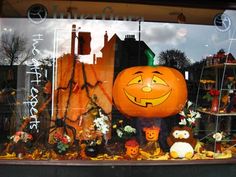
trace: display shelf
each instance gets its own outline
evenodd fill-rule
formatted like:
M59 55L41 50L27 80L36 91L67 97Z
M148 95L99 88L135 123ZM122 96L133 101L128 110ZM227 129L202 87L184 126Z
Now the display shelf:
M229 89L223 88L220 90L224 91L228 91L233 90L231 91L236 91L236 89ZM201 90L206 91L210 91L212 89L200 88Z
M236 67L236 63L219 63L221 64L217 64L206 66L204 67L206 68L223 68L224 66L231 67Z
M216 113L208 111L202 110L203 109L199 109L197 110L201 113L208 114L214 116L236 116L236 112L228 113L223 112L221 113Z
M227 63L222 63L210 65L208 66L204 65L202 68L201 74L200 77L200 81L205 79L207 73L212 72L216 73L215 74L214 78L210 78L213 79L215 82L213 86L212 84L212 88L203 88L205 87L200 84L202 83L199 84L197 93L196 102L196 108L201 107L201 105L198 105L199 95L200 93L210 91L211 89L215 89L220 91L219 98L218 97L219 101L218 112L220 111L221 107L221 102L220 100L222 99L226 91L228 92L228 95L236 91L235 87L235 83L234 85L231 84L230 88L226 88L227 82L231 82L235 82L236 76L235 72L236 62L225 62ZM204 113L207 113L216 116L236 116L236 112L235 114L231 113L230 114L226 113L214 113L203 110L200 110ZM227 73L229 72L231 71L232 76L233 80L229 81L224 79L228 78L227 77ZM215 69L212 71L208 69L210 69Z
M236 68L236 62L231 62L219 63L211 65L206 65L208 63L206 62L202 69L200 77L200 81L208 80L212 80L215 82L210 85L202 85L201 82L199 83L196 100L196 108L202 115L203 119L207 120L211 127L203 122L203 124L198 123L199 128L201 124L204 130L200 132L200 131L196 132L196 135L204 136L208 136L209 132L208 130L212 130L212 133L222 132L226 135L231 136L234 131L232 124L233 120L236 116L235 107L232 101L234 98L234 94L236 90L235 87L235 82L236 76L235 72ZM199 98L207 92L213 97L218 96L218 105L215 112L209 111L214 108L212 108L212 102L205 102ZM233 146L236 146L235 141L225 140L224 144L225 143L230 143L228 144L234 143ZM215 91L219 91L218 95L213 95L217 92L210 92L211 90ZM228 112L224 111L223 108L228 110ZM214 152L216 149L216 143L214 149ZM229 76L232 77L233 78L229 78ZM227 100L226 96L227 94Z
M0 166L3 165L21 165L28 166L26 165L35 166L39 166L37 165L46 166L72 166L83 167L90 166L88 167L95 166L103 166L101 167L109 166L131 166L129 165L136 166L159 166L166 165L170 166L181 165L191 165L202 164L206 165L215 164L236 164L236 157L233 157L231 161L229 161L226 159L221 159L201 160L184 160L180 159L172 160L154 160L156 161L150 160L145 160L141 161L133 160L120 161L114 160L100 160L99 163L97 161L85 160L66 160L66 164L64 160L36 160L38 161L32 160L0 160Z
M15 177L19 176L30 177L40 177L44 176L57 177L75 177L73 176L82 177L95 177L99 176L106 177L114 176L131 177L131 176L140 177L146 176L151 177L161 176L164 177L185 176L188 174L190 174L186 176L197 177L220 177L224 176L231 177L235 177L236 171L236 159L232 158L231 160L225 160L221 159L217 160L183 160L161 161L148 161L144 162L134 161L124 161L120 162L106 161L95 162L91 161L87 162L85 161L81 162L71 161L67 162L63 161L21 161L17 160L11 161L0 161L0 168L1 172L0 177Z
M223 88L220 90L225 91L230 91L231 90L236 91L236 89L228 89L224 88L226 89Z

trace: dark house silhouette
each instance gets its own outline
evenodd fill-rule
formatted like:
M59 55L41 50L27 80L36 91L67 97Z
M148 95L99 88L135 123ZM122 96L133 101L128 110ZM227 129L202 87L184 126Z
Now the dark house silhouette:
M150 49L144 41L139 41L135 39L135 35L126 35L124 40L122 40L115 34L113 35L109 41L108 42L108 37L107 33L105 33L104 38L104 46L101 50L103 57L101 58L107 58L112 55L110 54L114 51L114 78L116 77L119 72L126 68L128 68L134 66L144 66L148 64L148 59L145 53L146 50L148 50L154 55L153 51Z

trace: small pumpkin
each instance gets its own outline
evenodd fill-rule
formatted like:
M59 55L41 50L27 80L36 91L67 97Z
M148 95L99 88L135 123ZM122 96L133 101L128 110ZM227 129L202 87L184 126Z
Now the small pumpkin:
M136 158L139 154L139 145L137 141L133 139L129 140L125 143L126 152L126 155L131 158Z
M130 117L158 118L162 118L174 115L180 112L184 106L187 99L187 88L185 80L182 74L177 70L173 68L161 66L154 67L150 66L138 66L134 67L128 68L119 73L114 83L113 88L113 96L114 102L118 110L123 114Z
M159 137L160 128L159 127L155 127L156 126L152 127L147 127L143 128L144 133L145 131L145 136L146 140L150 142L155 141L157 141Z

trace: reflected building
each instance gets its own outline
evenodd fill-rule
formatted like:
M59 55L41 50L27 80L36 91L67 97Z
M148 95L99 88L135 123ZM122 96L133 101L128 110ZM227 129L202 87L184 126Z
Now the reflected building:
M126 68L128 68L134 66L146 66L148 63L148 58L144 52L148 50L153 54L151 55L155 56L154 52L150 49L144 41L140 41L135 39L135 35L126 35L124 40L121 40L117 34L114 34L108 41L108 37L107 32L105 32L104 39L104 46L101 50L102 54L102 58L97 58L97 63L100 63L100 60L108 60L106 59L112 60L111 56L115 55L114 56L114 78L116 77L119 72Z

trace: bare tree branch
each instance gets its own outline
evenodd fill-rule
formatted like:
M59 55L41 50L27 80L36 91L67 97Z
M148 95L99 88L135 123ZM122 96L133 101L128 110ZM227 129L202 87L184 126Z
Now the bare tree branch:
M19 61L25 61L30 58L30 53L28 48L28 50L26 49L27 45L27 39L20 35L16 33L2 33L0 43L1 59L5 59L4 60L5 63L2 64L8 64L11 66L14 64L19 63Z
M185 54L185 53L179 50L175 49L171 49L171 50L162 51L159 55L159 64L163 65L168 66L174 67L178 69L182 69L189 66L191 63L190 61Z

